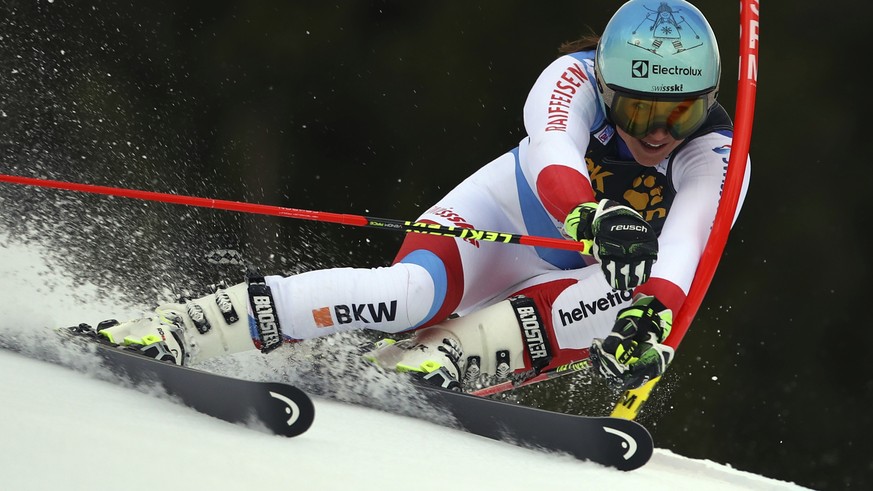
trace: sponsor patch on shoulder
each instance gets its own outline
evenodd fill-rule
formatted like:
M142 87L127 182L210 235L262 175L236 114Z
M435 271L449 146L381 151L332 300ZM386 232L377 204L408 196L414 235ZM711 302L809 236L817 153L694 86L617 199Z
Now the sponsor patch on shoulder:
M615 128L609 124L605 124L602 129L598 131L593 134L596 139L602 144L608 143L615 134Z

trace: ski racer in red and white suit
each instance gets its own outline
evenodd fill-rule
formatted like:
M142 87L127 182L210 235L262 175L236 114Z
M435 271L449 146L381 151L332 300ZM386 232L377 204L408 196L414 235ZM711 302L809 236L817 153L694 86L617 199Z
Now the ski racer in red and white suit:
M588 350L606 336L622 339L616 318L640 296L655 299L661 308L648 328L660 331L649 345L662 343L670 330L662 330L665 311L677 312L684 302L716 214L732 141L732 123L723 108L713 101L689 136L671 140L664 129L654 128L643 137L630 138L608 118L596 84L593 51L580 51L557 58L537 77L524 106L525 137L518 146L480 168L419 217L419 221L459 227L556 238L567 237L566 219L582 203L604 203L606 198L637 212L628 211L654 230L658 252L647 279L632 290L614 290L595 258L572 251L409 233L390 267L325 269L289 276L267 276L191 302L159 307L154 318L114 325L99 332L112 341L143 342L143 351L182 364L255 347L267 351L278 345L355 329L368 329L389 333L416 332L410 339L384 343L364 357L382 367L432 374L448 372L439 383L445 386L479 384L484 376L492 382L511 377L522 378L588 356ZM627 361L613 346L607 355L614 356L600 373L622 379ZM641 325L649 300L644 300L632 318L634 327ZM672 351L658 360L655 374L662 372ZM163 349L153 351L157 332ZM633 381L638 384L654 375L647 373ZM746 171L740 205L749 183Z
M516 148L480 168L419 217L420 221L452 226L560 238L566 216L577 204L609 198L637 210L658 232L659 255L648 280L633 291L612 290L592 257L575 252L409 233L390 268L324 270L288 277L268 276L285 337L302 339L350 329L365 328L394 333L440 323L452 314L463 316L520 294L533 299L544 326L551 354L547 368L586 357L593 340L608 335L618 313L638 292L653 296L676 313L685 299L717 209L731 145L732 123L719 104L711 110L705 124L658 164L646 167L635 162L623 140L606 120L594 82L592 51L562 56L547 67L533 85L523 110L527 135ZM510 363L520 373L532 369L528 352L524 361Z

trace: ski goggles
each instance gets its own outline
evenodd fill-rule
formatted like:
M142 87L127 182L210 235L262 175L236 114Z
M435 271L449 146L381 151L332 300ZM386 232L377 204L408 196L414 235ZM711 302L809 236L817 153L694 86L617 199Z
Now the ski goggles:
M708 111L715 100L715 91L697 95L665 96L642 96L614 89L604 86L603 95L604 101L609 109L609 116L614 125L635 138L643 138L656 129L663 128L678 140L683 140L700 128L708 116Z

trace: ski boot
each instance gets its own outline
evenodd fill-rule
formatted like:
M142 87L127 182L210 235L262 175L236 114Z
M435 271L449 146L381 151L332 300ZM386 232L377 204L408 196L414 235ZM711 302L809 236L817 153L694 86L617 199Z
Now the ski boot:
M93 340L107 344L123 346L142 355L178 365L187 365L218 356L259 348L258 336L253 337L250 333L248 284L242 283L228 288L217 288L215 293L193 300L183 300L179 303L161 305L156 308L152 316L121 322L114 319L102 321L93 329L88 323L69 328L67 332L72 335L89 337Z

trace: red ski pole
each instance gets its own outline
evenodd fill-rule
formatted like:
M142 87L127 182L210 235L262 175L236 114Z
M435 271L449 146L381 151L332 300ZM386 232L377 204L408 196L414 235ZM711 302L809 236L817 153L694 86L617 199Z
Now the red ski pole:
M576 241L561 239L491 231L421 222L416 222L349 214L343 214L251 203L120 188L0 174L0 182L10 183L73 191L200 207L274 216L396 231L419 233L501 243L508 243L576 251L585 254L591 254L592 241Z

